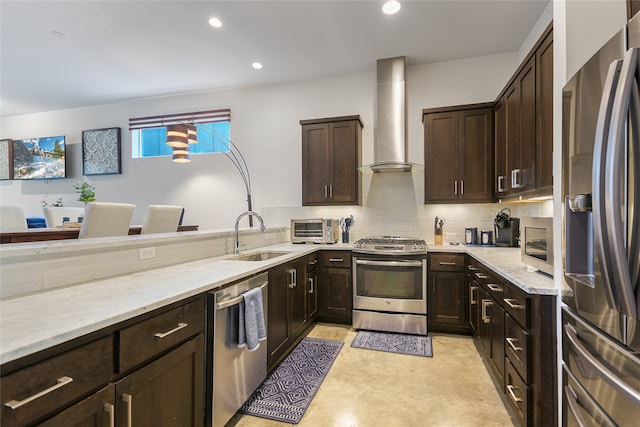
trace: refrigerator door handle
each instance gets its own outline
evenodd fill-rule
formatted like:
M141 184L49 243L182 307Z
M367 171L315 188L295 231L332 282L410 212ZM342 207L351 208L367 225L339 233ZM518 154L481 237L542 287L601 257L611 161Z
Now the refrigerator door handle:
M640 188L640 89L638 86L638 73L636 73L636 78L634 82L632 96L632 101L630 109L631 125L631 137L629 141L629 148L630 164L633 158L633 163L629 169L628 212L629 243L628 254L631 276L631 284L637 295L638 304L640 304L640 194L639 196Z
M565 391L565 396L567 403L567 405L579 427L588 427L587 423L584 419L579 408L579 405L575 391L568 385L564 387Z
M618 83L618 89L614 98L613 111L606 150L606 166L604 178L605 184L605 195L606 220L608 233L607 237L611 248L610 255L612 279L617 288L614 292L618 294L622 313L632 318L637 318L637 306L631 278L630 265L626 248L627 238L627 233L621 207L626 207L627 182L621 183L620 176L627 177L627 167L626 160L627 152L626 135L627 129L626 122L630 109L633 87L637 86L635 77L638 66L638 48L632 48L625 53Z
M575 328L569 324L565 324L564 327L565 333L571 346L582 359L591 366L609 383L614 387L631 398L636 402L640 401L640 393L626 383L618 376L605 367L598 359L587 350L585 346L581 344Z
M610 270L611 261L610 256L611 252L607 238L608 232L606 220L607 215L606 210L604 186L605 182L606 158L609 131L611 122L613 105L623 60L616 60L611 63L606 77L597 120L593 154L592 181L592 203L594 238L595 249L599 259L604 292L609 307L618 311L622 308L614 290L614 283ZM570 242L566 242L569 248Z

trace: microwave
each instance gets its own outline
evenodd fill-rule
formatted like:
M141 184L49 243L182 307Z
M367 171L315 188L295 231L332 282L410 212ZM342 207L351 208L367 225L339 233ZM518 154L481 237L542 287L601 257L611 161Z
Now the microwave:
M292 243L303 243L332 244L337 243L339 238L339 219L325 219L319 218L317 219L291 219L291 225L290 230Z
M553 218L549 217L529 217L525 218L521 218L520 225L521 258L523 263L550 275L553 276L553 260L554 256L553 251Z

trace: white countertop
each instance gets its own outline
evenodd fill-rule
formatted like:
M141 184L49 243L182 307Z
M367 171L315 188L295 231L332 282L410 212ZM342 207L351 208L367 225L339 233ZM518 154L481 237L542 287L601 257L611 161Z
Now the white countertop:
M153 310L220 287L227 284L321 249L330 250L351 250L351 244L319 245L298 245L284 243L246 252L256 252L261 250L290 251L290 253L267 261L230 261L228 255L135 273L25 296L0 301L0 365L113 325ZM530 272L520 261L518 248L487 248L443 245L439 246L429 245L429 252L457 252L468 253L529 293L548 294L557 294L551 278L536 272Z

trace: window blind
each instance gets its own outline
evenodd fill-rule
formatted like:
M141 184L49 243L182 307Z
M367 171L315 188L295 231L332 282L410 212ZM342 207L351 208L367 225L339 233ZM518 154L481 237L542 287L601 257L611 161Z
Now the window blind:
M207 123L226 122L231 120L230 109L213 110L196 112L170 114L133 118L129 118L129 130L135 130L162 127L173 124L196 123Z

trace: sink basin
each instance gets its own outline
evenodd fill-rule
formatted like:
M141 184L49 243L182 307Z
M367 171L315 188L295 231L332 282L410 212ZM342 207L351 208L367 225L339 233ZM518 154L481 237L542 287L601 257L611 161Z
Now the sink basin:
M258 252L243 254L236 255L232 257L228 258L228 260L243 261L264 261L288 254L291 252L289 251L266 251L262 252Z

